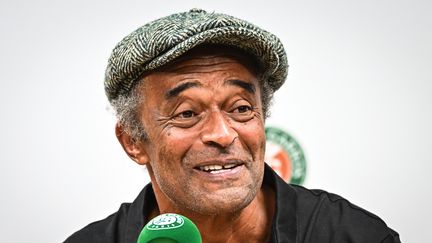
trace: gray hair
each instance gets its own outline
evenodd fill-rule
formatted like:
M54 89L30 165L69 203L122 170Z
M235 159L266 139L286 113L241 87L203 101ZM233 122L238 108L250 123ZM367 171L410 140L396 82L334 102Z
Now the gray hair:
M148 139L147 132L146 134L145 128L140 119L140 115L139 108L144 100L141 90L143 83L143 79L142 79L136 83L128 94L119 95L116 99L111 101L111 104L114 110L119 123L121 124L125 132L135 141L144 141ZM267 75L261 75L260 81L261 97L263 114L265 119L270 116L270 112L269 107L271 106L273 97L274 91L267 82L264 81Z

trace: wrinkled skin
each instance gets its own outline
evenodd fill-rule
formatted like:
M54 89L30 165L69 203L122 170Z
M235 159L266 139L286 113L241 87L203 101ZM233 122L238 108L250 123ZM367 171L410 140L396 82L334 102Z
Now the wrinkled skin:
M259 80L257 76L252 70L249 62L236 53L213 50L198 49L170 65L147 75L143 79L144 85L140 86L144 99L140 109L140 117L149 139L145 141L134 142L121 132L119 126L117 132L119 139L129 156L139 164L145 164L149 171L159 208L157 213L170 212L178 212L193 218L200 222L198 215L218 216L241 215L246 207L250 207L250 215L265 211L264 202L257 197L261 189L264 167L265 138ZM213 174L201 170L206 165L229 165L236 167Z

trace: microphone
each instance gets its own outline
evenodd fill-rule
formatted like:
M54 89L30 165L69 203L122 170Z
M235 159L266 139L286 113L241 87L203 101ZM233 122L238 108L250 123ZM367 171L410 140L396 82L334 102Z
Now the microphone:
M191 220L184 216L178 214L170 213L166 213L158 216L149 221L144 227L139 235L137 243L202 243L201 236L197 227Z

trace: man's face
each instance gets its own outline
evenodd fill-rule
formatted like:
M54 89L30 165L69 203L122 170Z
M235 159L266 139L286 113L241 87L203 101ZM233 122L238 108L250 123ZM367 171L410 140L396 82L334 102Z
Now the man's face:
M257 76L240 56L232 57L218 49L218 53L203 53L198 51L176 62L163 70L151 73L144 78L141 90L144 100L139 110L141 121L148 135L148 140L142 142L142 147L149 159L148 165L151 178L156 191L160 190L176 207L203 214L216 214L232 212L242 209L252 201L261 186L264 168L265 135L259 82Z

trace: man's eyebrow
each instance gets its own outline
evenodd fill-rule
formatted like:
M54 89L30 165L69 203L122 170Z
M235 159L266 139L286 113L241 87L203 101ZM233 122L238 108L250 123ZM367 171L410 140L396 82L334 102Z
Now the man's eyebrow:
M242 88L248 92L255 95L256 89L255 85L252 84L248 82L241 80L234 79L232 80L228 80L227 79L226 84L230 85L234 85Z
M170 99L175 97L179 95L182 92L187 89L194 87L199 87L202 85L197 82L189 81L190 82L185 82L169 90L165 93L165 97L166 99Z

